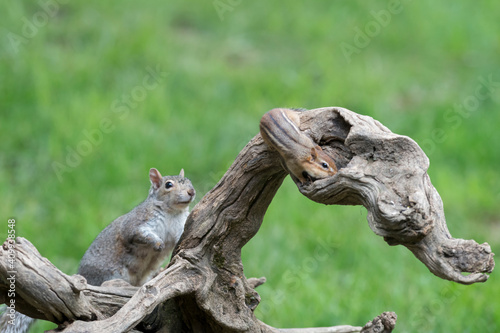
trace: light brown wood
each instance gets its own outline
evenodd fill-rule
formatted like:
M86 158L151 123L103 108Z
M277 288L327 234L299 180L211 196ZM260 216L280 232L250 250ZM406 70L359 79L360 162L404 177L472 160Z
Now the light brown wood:
M108 286L90 287L82 277L65 275L39 254L32 244L20 237L16 246L17 284L17 310L29 315L62 324L63 332L126 332L139 324L163 332L389 332L394 328L396 318L394 313L384 313L363 327L347 326L290 330L277 329L260 322L253 314L261 299L254 287L266 281L262 279L249 280L244 276L240 249L258 232L267 208L287 174L286 165L277 151L269 148L258 133L242 150L230 168L215 187L195 206L186 223L185 231L176 247L169 267L141 288ZM363 205L368 210L368 224L373 231L384 238L388 245L404 245L438 277L465 284L486 281L494 267L493 254L487 243L479 244L471 240L454 239L447 229L442 202L427 173L429 160L413 139L395 134L373 119L342 108L330 107L299 112L301 130L335 160L339 172L335 176L301 184L295 179L299 191L310 200L329 205ZM0 254L0 301L7 302L8 276L5 260L7 252L5 245Z

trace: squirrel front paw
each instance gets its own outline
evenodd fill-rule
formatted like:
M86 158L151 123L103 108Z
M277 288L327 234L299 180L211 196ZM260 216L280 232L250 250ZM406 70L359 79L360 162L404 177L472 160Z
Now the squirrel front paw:
M153 247L155 251L161 252L159 251L161 251L165 248L165 244L164 242L160 240L155 243Z

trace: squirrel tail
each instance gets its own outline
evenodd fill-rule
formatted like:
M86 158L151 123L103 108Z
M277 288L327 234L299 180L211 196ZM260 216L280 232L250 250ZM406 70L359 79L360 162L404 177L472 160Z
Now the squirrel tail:
M1 305L0 308L0 313L2 313L0 316L0 333L24 333L28 332L28 331L31 326L36 320L21 313L15 312L11 314L5 305Z

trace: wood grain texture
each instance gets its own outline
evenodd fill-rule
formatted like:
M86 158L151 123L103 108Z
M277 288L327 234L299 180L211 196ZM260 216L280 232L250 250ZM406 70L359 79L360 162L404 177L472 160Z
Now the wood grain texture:
M270 327L256 318L254 312L261 299L254 289L266 279L246 279L241 260L241 248L258 232L268 207L287 174L286 165L278 151L268 148L259 133L245 146L229 169L216 186L195 206L187 220L184 233L174 250L173 257L167 269L140 288L111 286L91 287L81 276L66 276L39 254L27 240L20 238L16 247L17 259L17 310L34 317L46 319L62 325L63 332L123 332L135 329L165 332L392 332L397 317L392 313L383 313L363 327L349 326L287 330ZM429 160L417 144L410 138L395 134L374 119L336 106L299 112L301 130L334 159L339 170L333 177L302 183L295 179L299 192L313 201L328 205L362 205L368 210L368 224L375 234L383 237L389 245L404 245L438 277L465 284L486 281L494 267L493 254L488 244L478 244L472 240L453 239L447 228L442 202L427 173ZM8 278L5 262L6 250L5 246L0 252L0 301L7 301Z

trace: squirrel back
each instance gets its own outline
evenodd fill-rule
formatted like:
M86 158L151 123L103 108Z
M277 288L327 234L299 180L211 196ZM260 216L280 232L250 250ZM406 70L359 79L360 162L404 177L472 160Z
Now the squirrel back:
M88 283L97 286L108 280L117 279L122 279L135 286L139 286L151 279L178 241L183 232L185 222L189 213L189 205L195 197L195 191L189 179L185 178L183 169L178 176L168 176L162 177L157 169L151 168L149 174L151 185L147 199L130 212L116 219L97 236L84 255L80 263L78 273L86 278ZM18 312L12 314L8 312L5 306L0 306L0 313L5 311L0 317L0 333L26 333L35 320Z
M277 150L282 157L289 171L292 175L303 183L307 181L329 177L337 173L337 168L335 163L332 158L323 151L320 146L316 144L300 130L300 118L298 114L295 110L282 108L276 108L269 111L261 118L260 125L260 132L265 142L272 148Z
M11 313L5 305L0 305L0 313L3 312L0 318L0 333L23 333L28 332L31 326L36 320L21 313L17 312Z
M116 219L103 230L92 243L81 260L78 273L86 278L88 283L94 285L100 285L105 281L115 279L122 279L135 286L139 286L152 278L166 258L173 249L183 232L185 222L189 213L189 205L195 197L195 191L189 179L185 178L183 169L178 176L168 176L162 177L157 169L152 168L149 173L151 187L147 198L130 212Z

